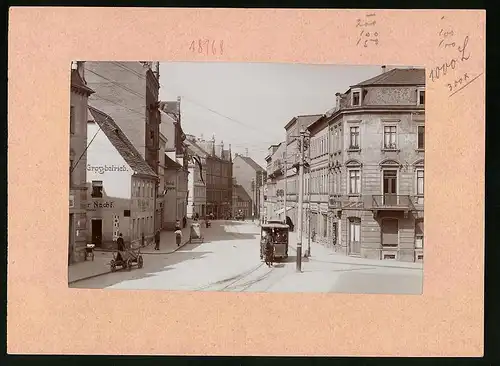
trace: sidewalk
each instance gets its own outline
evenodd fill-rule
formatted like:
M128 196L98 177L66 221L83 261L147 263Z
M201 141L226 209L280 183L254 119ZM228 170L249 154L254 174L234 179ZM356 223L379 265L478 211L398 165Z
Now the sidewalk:
M336 252L332 249L327 247L323 244L311 241L311 255L309 260L313 261L316 260L324 262L371 266L379 267L396 268L419 269L423 269L423 263L418 263L397 261L381 260L352 257L345 254ZM297 234L294 232L289 235L289 247L296 253ZM303 235L302 252L303 256L308 247L308 240L307 235Z
M110 265L109 264L113 256L113 250L104 250L99 249L95 250L95 257L94 261L90 260L73 264L68 267L68 284L106 274L111 273ZM189 219L186 227L182 229L183 236L181 245L177 247L174 231L161 231L160 247L159 251L154 250L154 242L151 244L141 248L141 254L145 255L156 254L170 254L178 250L189 242L190 226L191 221Z

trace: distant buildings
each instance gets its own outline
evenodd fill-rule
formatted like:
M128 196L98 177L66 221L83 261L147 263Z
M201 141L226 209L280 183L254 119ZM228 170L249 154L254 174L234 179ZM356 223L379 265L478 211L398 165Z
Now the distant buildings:
M261 213L262 199L261 194L259 194L260 190L264 183L266 178L266 170L256 163L252 158L238 154L236 154L233 163L233 175L236 180L237 184L241 185L242 187L252 199L252 209L249 216L259 217Z
M268 207L280 207L281 191L279 186L284 180L283 172L287 170L287 209L295 225L297 218L298 185L297 180L297 136L301 128L306 129L310 135L306 155L308 164L304 179L304 231L326 246L347 255L376 259L411 261L423 261L424 229L423 213L424 205L425 93L425 71L421 69L393 69L388 72L384 67L380 75L352 86L344 94L336 93L336 106L324 115L300 116L291 120L285 127L287 146L286 158L282 144L271 146L267 157L268 183ZM288 169L283 169L286 161Z
M236 180L237 179L233 178L233 188L232 209L232 213L233 219L241 211L244 217L244 218L248 218L252 216L252 199L241 185L237 184Z
M187 147L187 151L189 159L188 166L189 171L188 184L188 191L187 214L190 219L196 214L200 217L205 217L206 213L206 207L207 203L206 196L206 171L207 159L209 155L205 150L196 143L202 140L192 135L188 135L185 141Z

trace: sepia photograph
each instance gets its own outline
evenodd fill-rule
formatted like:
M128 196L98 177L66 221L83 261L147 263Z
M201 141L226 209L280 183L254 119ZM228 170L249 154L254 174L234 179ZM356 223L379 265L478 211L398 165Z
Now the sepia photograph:
M359 294L423 294L424 232L425 69L417 65L334 65L263 63L128 61L74 61L69 69L69 195L68 284L70 288L185 291L354 293Z

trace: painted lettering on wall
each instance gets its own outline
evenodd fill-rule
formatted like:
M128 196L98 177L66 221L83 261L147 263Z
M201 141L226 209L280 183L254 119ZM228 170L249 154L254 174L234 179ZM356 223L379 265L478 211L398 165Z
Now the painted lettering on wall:
M88 203L88 209L93 210L91 209L108 208L114 208L114 201L95 201L92 203Z
M106 172L119 172L128 171L126 165L120 165L122 166L116 165L92 165L88 164L87 167L87 171L91 172L95 172L99 174L103 174Z

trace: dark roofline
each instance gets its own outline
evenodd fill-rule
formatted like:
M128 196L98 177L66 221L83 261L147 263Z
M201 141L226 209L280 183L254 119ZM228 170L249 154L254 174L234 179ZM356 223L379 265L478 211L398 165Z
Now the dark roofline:
M325 117L326 119L326 114L324 114L319 118L307 126L306 125L306 130L310 131L318 124L324 120Z
M383 83L383 80L387 79L392 75L401 70L423 70L425 75L425 68L397 68L397 67L388 71L366 80L360 82L354 85L351 85L348 91L353 88L372 86L406 86L421 85L425 85L425 76L424 77L424 84L408 83ZM373 83L373 81L381 79L381 83Z
M86 84L81 77L78 71L73 69L72 71L71 69L71 75L70 79L72 89L76 89L75 91L83 93L87 95L88 96L95 93L95 91L87 86Z

